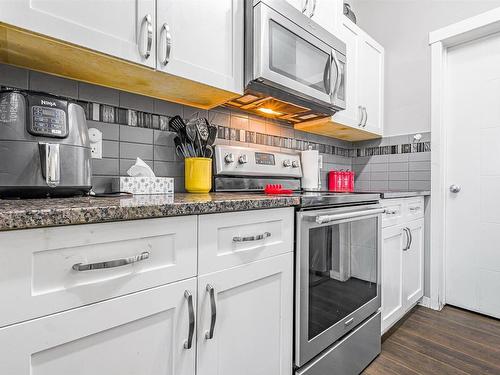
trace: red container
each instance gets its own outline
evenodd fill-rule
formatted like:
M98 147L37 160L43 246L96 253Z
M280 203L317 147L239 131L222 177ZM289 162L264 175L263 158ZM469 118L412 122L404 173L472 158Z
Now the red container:
M329 191L338 192L354 192L354 172L341 170L339 171L333 170L328 173L328 187Z

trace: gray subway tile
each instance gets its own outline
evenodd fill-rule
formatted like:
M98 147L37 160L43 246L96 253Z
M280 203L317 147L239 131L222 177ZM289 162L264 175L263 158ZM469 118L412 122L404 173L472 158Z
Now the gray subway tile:
M430 181L431 179L431 172L429 171L413 171L409 172L409 179L412 181Z
M208 111L206 110L188 106L184 106L184 118L188 120L189 119L193 117L198 117L202 118L203 117L208 118Z
M144 160L153 160L153 144L144 144L124 142L120 142L120 159L135 159L138 157Z
M98 176L98 175L113 176L117 176L119 172L119 159L102 158L104 159L92 159L92 174Z
M370 181L370 172L363 172L355 174L355 177L356 181Z
M29 77L29 88L32 90L47 92L56 95L78 99L78 82L76 81L43 73L32 71L30 71Z
M119 172L120 176L128 176L127 172L130 167L135 164L136 160L120 159L119 166ZM153 168L153 161L151 160L143 160L152 170Z
M370 180L373 181L385 181L389 179L388 174L388 172L370 172Z
M384 163L388 163L389 159L389 155L375 155L370 157L370 163L373 164Z
M98 103L110 105L115 106L119 106L119 91L109 88L101 86L94 85L82 82L78 82L79 90L79 99L81 100Z
M388 163L382 163L378 164L371 164L371 172L384 172L388 171Z
M362 156L364 157L359 157L353 158L353 162L352 160L353 165L361 165L368 164L370 160L370 157L368 156Z
M175 149L174 147L162 146L155 145L154 148L154 161L174 161L175 159Z
M408 143L408 136L406 135L398 135L400 136L396 136L388 137L389 143L389 145L396 145Z
M409 170L412 171L430 171L431 169L431 162L429 161L417 161L413 162L409 162Z
M355 191L369 191L370 189L370 181L360 181L356 180L355 183Z
M409 186L409 182L407 181L389 181L389 190L392 191L408 191Z
M29 85L29 71L26 69L17 67L10 65L4 64L0 64L0 86L7 86L16 88L21 89L28 89Z
M119 142L115 141L103 140L102 145L102 154L103 158L119 158Z
M180 176L178 177L174 177L174 191L177 192L185 192L185 181L184 176Z
M149 97L139 95L131 93L120 91L119 94L119 103L120 107L135 110L146 112L154 112L153 99Z
M409 184L409 190L412 191L430 190L431 188L431 181L411 181L410 179Z
M395 163L408 162L409 159L408 154L390 154L389 157L389 162L391 163Z
M156 175L162 177L176 177L184 175L184 162L180 161L170 162L154 161L154 170Z
M97 193L107 193L112 192L112 182L113 176L92 176L91 182L93 191Z
M372 181L374 180L370 181L370 189L373 191L386 191L388 190L389 182L387 181Z
M392 172L406 172L409 170L409 166L407 162L405 163L389 163L389 171Z
M409 175L408 172L390 172L389 175L389 180L394 181L406 181L409 179Z
M120 125L120 141L140 143L148 144L153 145L153 129L141 128L124 125Z
M231 128L248 130L249 128L249 122L248 117L239 116L233 115L231 115L230 122L230 126Z
M371 167L371 165L369 164L357 164L359 165L353 164L352 168L355 173L358 174L364 172L369 172Z
M210 110L209 113L209 122L214 125L228 127L230 127L231 121L231 117L229 113L227 112L223 112L215 110Z
M153 103L154 113L171 117L178 115L182 117L184 117L184 107L180 104L166 101L157 99L154 99Z
M174 146L174 142L173 140L176 135L176 133L175 132L156 130L154 130L153 137L153 143L156 145L168 146L172 147Z
M431 152L419 152L417 153L410 153L409 156L409 160L410 162L423 161L430 161L431 159Z
M101 131L102 133L103 140L109 140L118 141L119 139L119 128L120 126L116 124L106 123L95 121L87 120L88 129L89 128L95 128Z

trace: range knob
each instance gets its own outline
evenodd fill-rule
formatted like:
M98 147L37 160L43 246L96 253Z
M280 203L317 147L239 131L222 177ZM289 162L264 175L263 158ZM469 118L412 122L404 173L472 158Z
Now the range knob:
M290 167L291 165L291 161L287 159L283 161L283 166L286 167Z
M297 160L293 160L292 163L292 168L298 168L299 166L299 162Z
M229 154L226 154L224 159L226 164L230 164L234 162L234 155L231 153L227 153Z
M246 164L248 161L247 155L243 154L244 155L240 155L238 159L239 164Z

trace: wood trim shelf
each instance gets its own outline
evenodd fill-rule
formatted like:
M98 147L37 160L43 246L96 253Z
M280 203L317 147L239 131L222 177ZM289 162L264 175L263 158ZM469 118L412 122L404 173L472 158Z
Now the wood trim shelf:
M333 122L330 118L326 118L295 124L294 127L297 130L335 138L350 141L361 141L381 138L380 135L360 129L347 126L339 123Z
M151 97L205 109L213 108L239 96L239 94L219 89L123 60L98 52L6 24L0 22L0 62L63 77Z

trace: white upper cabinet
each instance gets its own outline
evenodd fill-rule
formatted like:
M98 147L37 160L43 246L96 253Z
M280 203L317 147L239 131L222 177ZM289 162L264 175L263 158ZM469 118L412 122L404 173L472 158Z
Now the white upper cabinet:
M239 0L157 0L157 66L159 70L178 76L237 93L243 93L244 6L244 2Z
M305 14L308 10L308 2L311 0L285 0L300 11Z
M337 17L337 5L336 1L328 0L309 0L310 13L308 13L311 19L330 32L335 33L337 26L336 24L339 17Z
M384 49L376 42L371 38L365 34L362 39L358 42L359 51L358 66L358 77L359 103L364 109L365 118L362 125L365 130L375 133L382 134L383 128L383 107L384 85Z
M81 0L62 1L58 0L9 0L1 2L0 21L9 24L81 46L116 57L151 67L156 67L155 46L155 0L125 0L115 1Z

